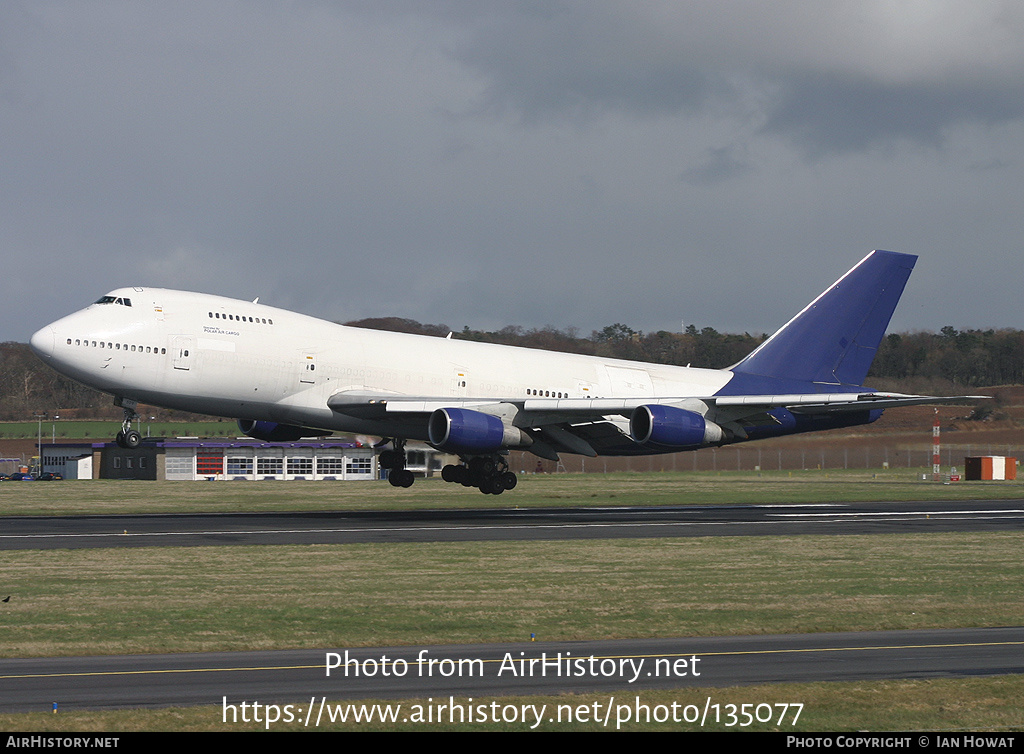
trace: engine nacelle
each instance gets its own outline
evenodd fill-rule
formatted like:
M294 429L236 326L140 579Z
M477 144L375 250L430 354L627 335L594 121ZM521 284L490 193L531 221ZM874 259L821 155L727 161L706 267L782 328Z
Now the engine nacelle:
M288 442L297 441L305 437L314 437L332 434L326 431L276 423L268 421L244 420L239 419L237 423L240 430L247 436L268 442Z
M652 404L636 407L630 418L630 434L633 440L639 444L669 448L683 448L696 447L720 442L724 435L722 428L713 422L708 421L699 413L666 405Z
M429 418L428 429L429 443L440 450L457 453L492 453L508 447L525 447L531 445L532 439L520 429L506 424L498 417L473 410L457 408L442 408L434 411Z

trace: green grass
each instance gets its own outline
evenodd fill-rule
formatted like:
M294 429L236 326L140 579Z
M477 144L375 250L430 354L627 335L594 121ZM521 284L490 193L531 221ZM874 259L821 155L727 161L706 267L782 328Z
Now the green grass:
M431 509L497 507L545 507L613 505L684 505L975 499L1024 497L1024 482L965 482L945 484L921 480L919 471L900 469L872 471L688 472L522 475L516 488L499 496L482 495L478 490L445 483L438 478L420 479L409 489L394 488L384 482L319 482L269 481L163 482L95 480L48 483L3 483L0 487L0 515L63 515L101 513Z
M44 418L41 425L37 422L0 422L0 439L37 439L41 435L44 444L50 443L55 435L57 442L93 439L111 441L120 428L121 421L109 420L58 420L54 422ZM134 425L145 437L147 433L154 437L201 436L206 437L235 437L241 434L236 422L229 420L220 421L212 420L189 422L147 422L143 419Z
M4 639L0 652L7 656L39 656L522 641L532 633L542 640L561 640L1019 625L1024 603L1024 532L853 536L748 537L540 542L482 542L16 551L0 552L0 572L11 601L3 605Z

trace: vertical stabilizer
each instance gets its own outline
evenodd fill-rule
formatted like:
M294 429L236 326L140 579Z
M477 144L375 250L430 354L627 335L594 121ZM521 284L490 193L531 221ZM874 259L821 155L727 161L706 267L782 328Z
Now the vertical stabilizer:
M839 385L862 385L917 258L912 255L877 250L872 252L748 356L731 369L735 373Z

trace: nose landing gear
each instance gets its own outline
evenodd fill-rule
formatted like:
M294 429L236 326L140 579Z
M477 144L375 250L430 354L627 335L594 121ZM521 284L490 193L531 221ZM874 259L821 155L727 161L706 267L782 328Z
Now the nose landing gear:
M115 441L119 447L130 449L138 448L142 441L142 435L136 430L132 429L132 421L139 418L133 407L123 406L124 418L121 431L116 434Z

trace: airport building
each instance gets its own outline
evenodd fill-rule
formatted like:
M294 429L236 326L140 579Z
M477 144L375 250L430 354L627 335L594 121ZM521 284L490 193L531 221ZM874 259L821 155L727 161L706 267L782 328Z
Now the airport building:
M44 445L42 449L42 471L59 472L67 479L206 480L372 480L378 478L377 456L373 447L356 443L321 440L275 443L240 438L232 440L213 440L192 438L146 440L135 449L120 448L116 443L72 443ZM419 475L432 475L440 463L439 454L430 450L411 450L409 468Z

